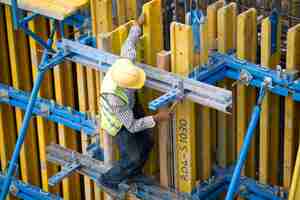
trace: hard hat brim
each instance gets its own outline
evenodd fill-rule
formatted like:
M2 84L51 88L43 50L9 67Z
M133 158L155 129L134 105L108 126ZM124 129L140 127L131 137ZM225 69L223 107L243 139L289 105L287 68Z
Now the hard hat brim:
M112 78L116 84L120 87L130 89L141 89L145 84L146 79L146 75L144 71L144 70L133 64L129 67L135 68L135 69L137 72L137 80L133 82L130 83L121 81L119 77L120 77L120 72L118 67L122 67L120 66L115 66L117 67L112 66L111 71ZM124 67L126 66L121 66Z

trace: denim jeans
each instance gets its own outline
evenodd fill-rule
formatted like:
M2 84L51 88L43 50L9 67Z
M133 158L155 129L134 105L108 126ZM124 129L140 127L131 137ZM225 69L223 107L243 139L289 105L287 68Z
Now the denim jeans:
M119 183L123 181L134 177L142 173L142 169L149 157L149 155L154 144L150 129L146 130L136 133L131 133L123 126L117 135L113 137L114 143L118 146L120 153L120 158L114 166L106 173L101 176L101 180L102 184L112 188L118 188ZM142 110L140 106L135 106L134 112L136 118L143 117L140 115L144 115Z

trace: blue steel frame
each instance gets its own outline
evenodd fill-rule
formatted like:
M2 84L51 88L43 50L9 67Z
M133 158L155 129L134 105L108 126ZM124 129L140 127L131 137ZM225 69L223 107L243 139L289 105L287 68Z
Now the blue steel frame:
M78 131L82 131L88 136L92 136L97 133L97 124L96 119L89 116L85 113L79 112L69 107L58 105L53 101L41 98L37 98L36 102L33 109L33 114L41 116L56 123L59 123L72 129ZM29 93L19 90L15 89L12 87L0 83L0 103L4 103L25 110L28 104L29 100Z
M209 200L216 200L227 190L229 185L232 178L232 170L233 170L230 166L228 169L224 169L220 168L216 169L214 173L214 177L213 177L206 181L200 184L193 190L192 195L193 200L198 200L202 199ZM288 196L287 192L282 188L278 187L274 187L267 185L258 183L257 181L250 178L245 177L241 177L240 182L240 186L238 192L239 196L249 200L254 200L258 199L263 200L286 200Z
M19 14L20 12L20 8L19 10L17 0L12 0L11 4L12 8L12 14L14 26L15 29L21 28L25 33L31 37L44 48L50 51L53 51L52 46L53 45L50 45L39 36L28 28L28 23L36 18L41 15L37 13L32 13L31 15L21 18ZM86 18L86 16L84 16L79 12L77 12L72 15L54 24L53 28L55 29L59 28L59 30L61 37L65 37L64 30L64 25L69 25L78 29L80 29L84 26ZM55 19L49 18L52 20L56 21Z
M211 58L211 62L208 66L197 69L189 77L207 83L214 84L218 81L224 79L225 77L245 82L242 71L246 71L251 76L246 76L247 80L247 84L260 88L260 93L257 101L257 105L254 108L241 153L231 179L227 195L225 200L232 200L240 184L240 177L242 168L246 159L254 129L257 125L261 109L260 106L266 90L282 96L287 96L292 93L293 100L300 101L300 83L295 80L294 73L288 73L271 70L243 61L237 59L232 56L215 53ZM33 14L22 19L19 18L17 0L12 0L13 19L15 28L22 28L26 34L30 36L45 48L41 62L39 66L38 74L31 94L27 105L24 119L13 155L6 175L3 181L3 185L0 200L5 200L11 184L14 179L13 175L15 171L20 153L21 147L24 141L29 122L34 110L37 99L37 95L41 85L45 72L63 61L69 55L62 51L60 51L50 58L49 52L55 52L52 48L54 34L58 26L62 37L64 37L63 27L65 22L63 21L57 22L54 20L53 28L50 36L47 42L31 31L28 27L28 22L40 15L38 14ZM150 103L150 108L154 110L163 105L176 100L184 92L175 88L166 95ZM83 24L82 18L78 17L78 24ZM275 45L276 35L272 36ZM274 24L276 24L276 15L274 15ZM266 86L266 80L271 81ZM71 23L67 19L65 23ZM272 49L277 47L273 44Z
M12 193L12 195L20 199L31 200L63 200L62 198L56 195L43 191L38 187L27 184L20 181L14 178L13 177L12 182L10 189L10 193ZM1 186L5 180L5 176L0 173L0 191L2 190L1 187Z
M19 17L20 8L19 10L17 0L12 0L12 15L15 29L21 28L27 35L31 37L44 48L44 50L41 61L40 65L38 67L38 73L30 96L27 104L23 102L23 104L17 104L21 102L13 102L22 108L26 107L25 115L18 139L10 162L8 168L7 173L3 181L3 187L1 193L0 200L5 200L9 190L9 188L14 178L13 177L18 161L20 153L21 148L24 142L26 135L27 128L32 115L35 111L35 108L39 106L37 103L36 105L38 92L39 90L46 71L54 67L64 61L68 54L62 51L57 52L52 48L54 36L58 29L59 29L61 36L64 37L64 25L70 25L77 28L80 28L84 26L85 16L82 16L79 12L61 21L50 18L52 22L52 29L49 37L47 41L45 41L35 33L28 28L28 23L32 20L41 15L37 13L34 13L30 15L23 18ZM75 129L82 128L79 126L75 127L76 123L71 124L61 119L55 119L54 115L49 115L50 118L55 121L56 120ZM81 42L90 42L90 37L83 37L78 40ZM55 113L59 113L59 110L55 110ZM89 132L93 130L87 129L85 130ZM55 55L51 56L49 55L50 53ZM9 103L13 103L12 101Z
M6 176L4 180L3 186L0 198L1 200L5 200L9 190L18 161L22 145L23 145L30 120L33 113L34 108L37 98L38 92L39 90L46 71L47 70L60 63L58 61L54 62L52 62L54 65L49 64L53 59L56 60L57 56L53 56L51 59L49 53L48 55L49 50L50 49L46 48L43 53L42 57L41 62L38 68L38 73L27 105L24 118L18 139L13 153L12 158L9 164ZM50 37L47 42L47 46L51 47L53 43L54 33L55 35L56 29L57 28L53 28L51 32ZM60 62L62 62L64 58L60 57L61 58ZM54 23L56 23L55 20Z
M190 78L203 82L211 84L215 84L225 78L229 78L254 87L260 88L260 91L256 106L254 108L241 151L227 192L226 200L232 200L240 184L241 171L244 165L250 146L252 136L258 122L261 109L260 105L266 91L282 96L291 96L293 100L300 101L300 81L297 71L291 71L278 69L274 70L242 60L237 59L234 55L221 54L216 52L211 55L209 64L197 68L190 74ZM176 89L149 103L149 107L153 110L157 109L176 99Z

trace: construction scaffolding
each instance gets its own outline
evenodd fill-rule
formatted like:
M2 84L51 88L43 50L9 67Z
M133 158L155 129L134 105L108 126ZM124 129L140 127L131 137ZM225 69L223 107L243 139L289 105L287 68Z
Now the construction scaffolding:
M300 63L300 27L296 1L199 1L196 7L192 7L192 1L182 1L154 0L145 2L136 0L90 0L62 1L0 0L0 158L1 162L0 185L1 199L63 199L67 200L86 199L96 200L113 198L144 199L222 199L231 200L236 197L240 199L295 200L300 199L300 160L298 126L299 114L297 110L300 99L299 67ZM98 122L100 88L103 75L119 56L121 48L135 19L142 12L145 18L142 35L137 45L137 63L147 74L146 87L139 93L148 114L171 104L176 105L176 111L172 121L160 123L154 131L156 145L144 170L152 184L120 185L122 191L128 192L127 197L118 195L98 183L98 179L118 158L118 152L110 138L102 132ZM194 11L201 10L205 16L201 22L187 21Z

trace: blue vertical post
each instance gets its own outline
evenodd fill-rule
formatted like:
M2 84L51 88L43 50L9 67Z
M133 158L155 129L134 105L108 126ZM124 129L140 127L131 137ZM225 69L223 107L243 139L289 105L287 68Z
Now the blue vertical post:
M24 119L16 145L9 166L5 179L3 186L2 191L0 198L0 200L5 200L8 193L9 189L16 167L16 165L18 162L19 157L22 145L23 145L28 127L32 114L33 109L37 98L38 92L40 88L45 72L43 71L39 71L31 94L29 102L27 106Z
M12 6L11 4L12 8L12 14L14 26L15 29L17 29L19 24L19 19L18 15L19 13L17 0L12 0L11 2Z
M231 181L229 187L226 197L226 200L233 200L236 192L239 186L239 183L242 169L246 160L251 144L251 140L254 134L254 131L258 123L260 114L261 112L261 105L263 98L265 94L265 89L263 86L260 90L259 99L258 97L257 103L252 112L251 118L246 134L245 138L239 157L238 161L235 167Z

